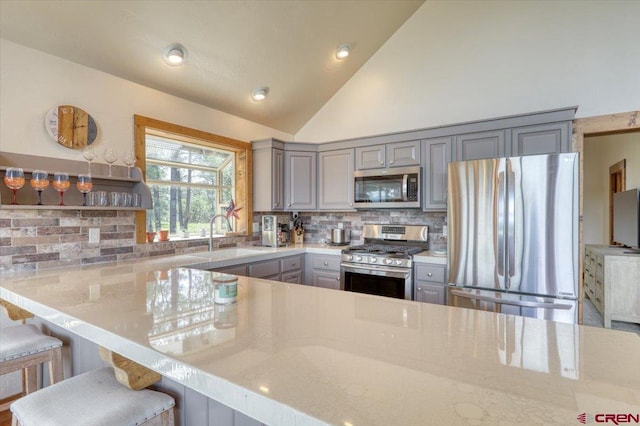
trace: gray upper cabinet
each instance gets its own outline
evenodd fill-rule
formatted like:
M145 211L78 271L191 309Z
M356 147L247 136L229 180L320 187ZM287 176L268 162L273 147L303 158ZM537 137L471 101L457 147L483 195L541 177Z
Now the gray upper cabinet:
M285 151L285 210L312 210L316 209L316 186L317 182L316 169L316 152Z
M554 154L571 151L570 137L571 131L571 122L561 122L559 123L553 123L522 127L511 129L511 151L510 156L546 154Z
M416 166L420 165L420 140L414 140L412 141L391 143L384 145L364 146L355 148L356 161L355 170L374 169L393 167L399 167Z
M461 161L504 157L507 155L505 143L505 130L498 130L496 131L488 131L476 133L471 133L460 135L455 137L455 161Z
M386 145L386 156L388 164L388 167L403 167L420 165L420 141L418 140L405 142L395 143Z
M356 170L371 169L382 168L386 167L386 150L384 145L378 145L376 146L367 146L355 148L356 162Z
M253 150L253 191L254 195L253 208L256 211L275 211L284 209L284 150L273 148L265 148L261 149Z
M353 210L354 188L353 189L352 179L354 168L354 149L344 149L342 150L320 152L318 159L318 208L322 210Z
M422 142L423 163L423 177L424 197L423 210L447 210L447 165L451 161L452 155L453 137L444 137L442 138L427 139Z

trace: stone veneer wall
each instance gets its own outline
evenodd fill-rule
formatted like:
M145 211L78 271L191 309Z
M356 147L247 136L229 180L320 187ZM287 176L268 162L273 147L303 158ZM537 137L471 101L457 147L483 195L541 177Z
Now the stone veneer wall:
M387 210L380 210L361 210L354 212L300 212L300 217L305 230L304 241L311 243L325 242L329 237L330 229L337 228L339 223L343 223L344 229L351 229L351 242L355 244L363 243L362 230L364 224L390 224L429 225L429 243L431 249L446 249L447 240L443 233L443 226L446 221L446 212L425 212L418 210L397 210L393 209ZM287 212L254 212L254 222L261 223L261 217L265 214L276 214L280 223L288 223L293 220L291 214Z
M135 244L135 212L120 210L13 209L9 206L1 206L0 211L0 271L17 271L81 265L166 255L178 255L208 250L208 239L202 238L145 244ZM329 236L330 229L342 222L345 229L350 229L352 243L362 243L362 225L368 223L429 225L429 238L431 249L446 248L446 238L441 234L446 217L446 212L427 213L414 210L366 210L354 212L300 212L305 232L304 242L323 243ZM260 243L260 233L247 237L215 238L214 247L229 247ZM283 212L254 212L254 222L261 223L262 214L277 214L280 222L287 223L293 220L291 214ZM88 228L100 228L100 243L88 244Z
M135 211L95 210L28 209L13 209L9 206L1 206L0 211L0 271L18 271L90 264L165 255L177 255L208 250L208 238L203 238L144 244L135 244ZM259 239L259 235L248 237L216 238L213 243L217 247L231 247L251 241ZM88 244L88 228L100 228L100 242L96 244Z

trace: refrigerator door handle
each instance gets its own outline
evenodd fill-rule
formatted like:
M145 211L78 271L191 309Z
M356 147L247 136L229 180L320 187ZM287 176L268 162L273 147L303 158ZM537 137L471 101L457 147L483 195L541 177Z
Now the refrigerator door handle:
M508 201L507 206L507 219L508 257L508 269L509 277L513 277L515 274L515 174L512 169L511 161L507 160L508 179L507 180Z
M503 278L505 274L505 252L504 229L504 224L500 223L504 217L505 189L505 172L499 172L498 177L498 193L497 220L498 224L497 228L498 248L498 273L499 277Z
M523 300L512 300L490 296L483 294L474 294L466 292L462 290L450 289L450 294L464 298L477 300L491 302L502 305L503 304L531 308L560 309L567 310L572 308L572 305L559 303L527 301Z

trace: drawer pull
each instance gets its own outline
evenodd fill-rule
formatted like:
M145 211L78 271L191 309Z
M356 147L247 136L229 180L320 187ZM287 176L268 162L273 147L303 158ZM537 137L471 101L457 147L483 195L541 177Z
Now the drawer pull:
M340 279L340 277L336 277L336 281L339 281Z
M430 271L427 275L428 277L432 277L432 273Z
M324 262L323 263L324 266L328 266L328 262L326 261Z

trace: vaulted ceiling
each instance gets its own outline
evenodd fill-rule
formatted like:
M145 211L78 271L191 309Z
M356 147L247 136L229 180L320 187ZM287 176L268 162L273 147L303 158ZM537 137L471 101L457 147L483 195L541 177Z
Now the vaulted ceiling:
M315 0L157 1L123 0L118 1L2 0L0 4L0 37L96 69L292 134L296 133L358 70L422 4L425 0ZM178 67L166 65L161 58L162 50L173 43L183 44L188 52L186 63ZM252 90L262 86L270 88L267 99L258 103L251 99ZM351 55L342 61L335 58L336 48L343 44L351 44Z

